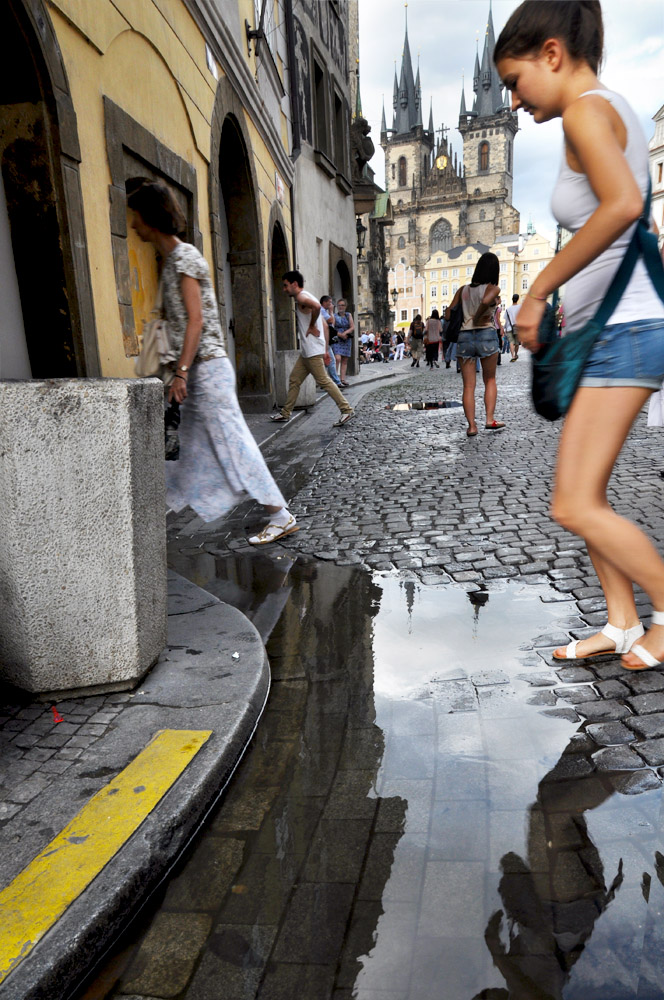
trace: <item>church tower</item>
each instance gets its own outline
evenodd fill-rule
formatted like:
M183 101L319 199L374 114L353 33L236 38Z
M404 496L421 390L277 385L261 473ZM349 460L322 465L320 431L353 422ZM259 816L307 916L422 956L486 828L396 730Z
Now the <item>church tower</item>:
M516 113L511 112L508 92L502 93L499 78L492 59L495 41L492 13L490 6L481 65L476 53L473 83L474 99L471 111L467 111L464 88L462 92L458 128L463 140L463 158L468 200L467 205L467 221L469 241L490 244L501 235L519 232L519 214L512 205L513 177L513 146L518 127Z
M415 209L419 193L431 169L434 140L432 111L429 117L429 128L423 126L422 92L419 67L414 77L406 22L400 78L394 75L392 128L388 131L383 107L380 141L385 154L385 183L393 206L395 223L391 233L391 257L404 258L407 264L417 265L418 222Z

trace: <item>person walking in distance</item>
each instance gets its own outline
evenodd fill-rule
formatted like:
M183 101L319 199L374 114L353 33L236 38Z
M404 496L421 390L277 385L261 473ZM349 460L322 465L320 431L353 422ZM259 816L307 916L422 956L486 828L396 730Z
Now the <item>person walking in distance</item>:
M298 270L290 270L283 275L282 286L285 293L295 300L297 325L301 352L290 375L287 399L279 414L272 415L271 419L276 422L285 422L289 420L298 397L300 388L307 375L312 374L319 387L323 388L334 401L341 412L341 416L334 426L343 426L354 414L352 407L326 372L325 367L325 357L329 358L328 348L320 302L303 288L304 278Z
M437 360L441 342L442 324L439 317L438 311L434 309L425 324L425 354L427 367L432 370L434 366L439 367Z
M348 359L352 354L353 336L355 330L353 317L347 310L347 301L340 298L337 303L337 310L334 314L334 323L335 337L334 350L337 370L342 388L350 386L346 379ZM379 343L381 338L377 335Z
M505 316L505 329L510 346L510 351L511 355L510 362L516 361L518 357L518 352L520 344L516 334L516 318L520 309L519 302L519 294L512 294L512 304L506 309Z
M337 387L341 387L341 380L337 372L332 341L334 337L334 328L333 301L330 295L325 294L320 297L321 311L321 315L323 319L326 338L325 368L328 374Z
M499 284L499 260L495 254L488 252L480 257L475 268L471 283L458 289L446 313L446 319L450 320L450 310L461 301L463 312L463 320L457 344L457 359L461 364L463 384L463 407L468 424L467 437L477 436L475 411L476 363L481 363L485 389L484 396L486 415L485 429L494 431L503 430L504 422L495 420L494 415L497 396L496 377L496 368L499 350L493 315L500 292Z
M600 2L528 0L514 11L501 33L493 55L499 74L512 95L511 108L529 111L537 124L562 118L563 157L551 204L558 223L574 235L531 284L516 321L520 343L529 351L538 351L540 326L549 294L565 284L566 338L573 338L591 321L606 298L638 226L649 227L650 176L648 144L636 113L621 95L606 88L597 77L603 54L604 32ZM555 650L556 659L582 659L604 653L622 654L622 665L632 671L661 665L664 660L664 561L642 529L612 509L606 492L614 466L632 426L652 392L658 389L664 376L664 272L657 251L644 233L639 243L648 256L647 267L641 251L623 293L591 349L560 434L552 504L553 519L583 539L606 599L608 622L598 633ZM634 584L646 592L653 605L652 625L644 636L634 598ZM634 468L625 483L615 485L623 509L641 480L641 469Z
M414 318L410 325L408 339L409 347L412 360L411 367L419 367L419 363L423 353L424 325L421 314L417 314Z

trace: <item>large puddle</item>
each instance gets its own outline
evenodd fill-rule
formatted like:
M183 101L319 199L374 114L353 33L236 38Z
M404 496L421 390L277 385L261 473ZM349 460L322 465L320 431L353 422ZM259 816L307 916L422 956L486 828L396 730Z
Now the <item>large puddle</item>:
M569 674L562 686L547 655L579 623L576 606L546 588L509 583L474 592L292 558L258 552L228 560L207 549L173 556L173 567L251 616L266 639L274 679L271 697L258 733L204 835L161 897L161 909L144 919L144 938L134 928L115 959L112 989L85 995L288 1000L642 1000L664 997L664 872L660 780L654 770L617 757L609 767L593 754L624 739L618 722L592 740L572 706L598 697L585 676ZM185 936L205 911L210 931L201 937L178 988L160 986L161 957L153 929L165 915L178 914ZM187 886L205 886L197 900Z

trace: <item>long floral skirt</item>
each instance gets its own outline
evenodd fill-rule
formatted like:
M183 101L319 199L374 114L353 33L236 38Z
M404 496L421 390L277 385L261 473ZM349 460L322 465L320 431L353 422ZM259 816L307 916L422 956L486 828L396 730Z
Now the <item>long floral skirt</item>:
M264 505L284 507L286 503L267 466L260 450L244 419L237 400L235 373L229 358L220 358L194 365L189 375L186 401L181 405L180 454L178 461L166 463L167 504L176 512L188 505L206 522L222 516L249 496Z

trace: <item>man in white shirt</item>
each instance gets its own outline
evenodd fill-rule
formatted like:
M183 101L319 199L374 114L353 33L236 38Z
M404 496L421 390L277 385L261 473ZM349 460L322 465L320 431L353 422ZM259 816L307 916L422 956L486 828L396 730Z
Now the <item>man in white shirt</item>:
M341 412L341 417L333 426L343 426L354 414L352 407L326 372L324 363L329 362L329 350L328 333L321 314L321 303L303 288L304 279L300 271L292 270L283 275L282 283L283 291L295 300L297 326L301 352L290 375L287 399L280 413L272 415L271 419L276 422L285 422L289 420L298 396L300 388L307 375L312 374L318 386L326 390Z
M510 362L516 361L518 357L518 352L520 344L517 338L516 331L516 318L520 309L519 300L519 295L515 293L512 297L512 305L506 309L505 316L505 329L510 345L510 351L511 355Z

